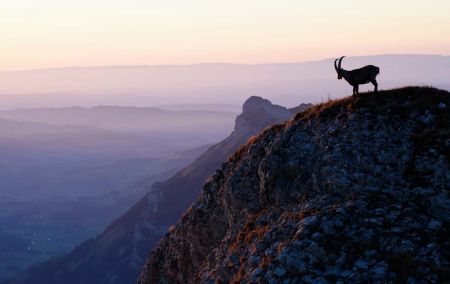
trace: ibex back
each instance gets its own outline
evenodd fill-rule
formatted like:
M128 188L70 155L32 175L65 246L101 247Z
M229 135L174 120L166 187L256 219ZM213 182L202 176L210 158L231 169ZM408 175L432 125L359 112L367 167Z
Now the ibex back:
M351 85L353 86L353 95L359 95L359 85L363 84L372 83L374 86L374 92L377 92L378 88L378 84L376 78L380 71L379 67L372 65L368 65L358 69L350 70L351 71L346 70L341 67L342 60L345 56L340 57L342 58L334 60L334 66L336 71L338 75L339 80L343 78Z

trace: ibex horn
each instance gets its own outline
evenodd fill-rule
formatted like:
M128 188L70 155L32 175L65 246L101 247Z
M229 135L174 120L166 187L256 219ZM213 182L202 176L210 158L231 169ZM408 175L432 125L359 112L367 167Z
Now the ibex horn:
M342 68L341 65L342 61L345 56L343 56L339 59L338 68L341 69Z

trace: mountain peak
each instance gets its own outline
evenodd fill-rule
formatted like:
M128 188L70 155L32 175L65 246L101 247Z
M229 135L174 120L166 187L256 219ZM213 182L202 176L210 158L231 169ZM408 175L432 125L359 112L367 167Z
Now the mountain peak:
M255 107L260 106L270 106L273 104L268 100L258 96L251 96L244 102L243 107L243 112L249 111L250 110Z
M262 128L269 125L276 124L283 122L291 118L293 114L293 112L286 108L281 106L272 104L269 100L256 96L252 96L247 99L243 105L242 112L236 119L235 126L235 131L245 131L249 129L257 129L262 130Z
M207 283L211 282L244 283L395 282L421 282L427 279L437 283L450 281L449 235L450 231L450 153L449 149L450 133L450 93L431 88L410 87L330 101L298 114L289 122L267 129L236 152L204 187L203 193L152 253L142 272L139 283Z

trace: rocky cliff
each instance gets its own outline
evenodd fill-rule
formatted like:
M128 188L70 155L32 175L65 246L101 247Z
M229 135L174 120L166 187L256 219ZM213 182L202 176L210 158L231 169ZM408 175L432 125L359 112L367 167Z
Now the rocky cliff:
M282 122L292 117L294 110L290 110L280 106L273 105L270 101L257 97L251 97L244 103L242 113L236 118L235 129L228 138L211 147L191 164L166 181L154 185L151 191L125 214L109 226L101 235L96 238L85 242L68 254L32 267L7 283L31 283L36 284L69 283L108 283L113 284L134 283L150 251L166 233L169 227L175 224L181 216L198 196L204 183L224 161L251 137L270 125ZM305 109L312 105L302 105L298 108Z
M409 87L328 102L298 114L293 120L270 128L238 150L217 172L203 188L203 193L151 254L141 274L139 283L391 283L433 283L450 282L450 93L430 88Z

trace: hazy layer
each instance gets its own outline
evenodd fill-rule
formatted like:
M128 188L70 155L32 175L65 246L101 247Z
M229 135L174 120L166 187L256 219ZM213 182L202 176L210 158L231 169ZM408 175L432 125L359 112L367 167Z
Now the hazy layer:
M350 93L351 89L345 81L337 81L331 58L326 60L302 63L250 65L228 64L211 64L164 66L125 66L92 68L86 67L58 69L49 69L14 72L0 72L0 108L63 106L77 105L81 106L108 105L150 105L187 103L192 104L214 103L240 105L251 95L263 96L278 104L289 106L294 106L302 102L314 102L325 100L329 97L339 97ZM344 59L343 67L349 69L371 64L381 67L379 81L381 89L412 84L421 85L432 85L444 88L450 88L450 56L414 55L383 55L381 56L353 57ZM361 86L361 90L367 90L372 87Z

